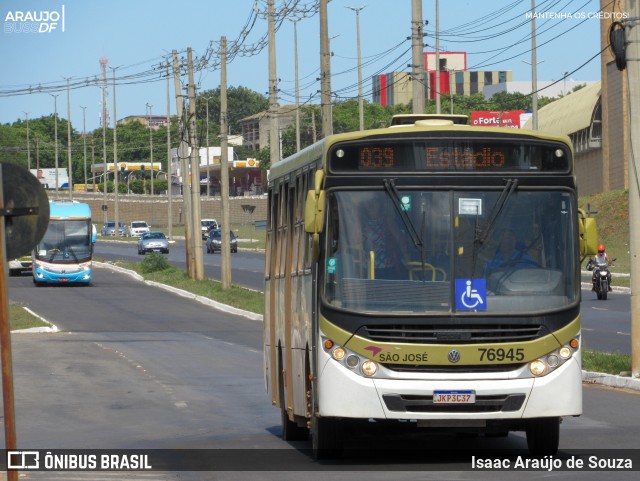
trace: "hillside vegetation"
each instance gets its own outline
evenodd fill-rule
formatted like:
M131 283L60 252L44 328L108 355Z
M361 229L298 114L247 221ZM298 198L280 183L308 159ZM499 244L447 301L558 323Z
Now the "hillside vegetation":
M579 205L583 210L591 211L596 220L598 227L599 241L605 245L607 252L612 258L616 258L613 271L628 273L630 268L629 225L628 190L616 190L579 198Z

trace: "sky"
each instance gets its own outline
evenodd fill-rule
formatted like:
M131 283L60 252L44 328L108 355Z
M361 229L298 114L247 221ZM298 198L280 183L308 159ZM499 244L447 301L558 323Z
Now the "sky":
M90 131L100 126L101 90L95 83L100 76L100 58L108 58L108 110L113 111L112 75L116 71L116 118L149 113L167 115L167 85L158 68L175 48L186 59L186 48L192 48L194 57L204 66L195 73L195 83L202 92L220 86L220 70L217 62L220 38L226 37L228 46L240 44L242 51L227 63L227 87L247 87L266 96L268 89L268 46L260 41L267 38L266 0L119 0L102 1L74 0L0 0L2 27L0 51L0 124L53 114L55 106L61 119L67 119L67 78L72 87L69 92L70 117L76 131ZM411 56L411 0L329 0L328 25L330 38L332 86L335 99L358 98L356 14L350 7L359 10L363 97L371 101L371 76L382 73L410 70ZM440 51L467 51L467 67L479 70L512 70L513 81L531 81L531 12L530 0L443 0L439 2ZM536 0L537 80L569 79L591 81L600 79L599 45L600 23L596 16L600 0ZM298 72L301 102L319 103L320 73L319 15L310 11L297 22ZM291 14L282 21L276 34L276 65L280 105L295 103L294 22ZM424 51L435 51L436 0L422 0L423 18L427 21ZM298 10L313 11L314 0L275 0L277 11L297 2ZM176 109L172 78L170 86L172 116Z

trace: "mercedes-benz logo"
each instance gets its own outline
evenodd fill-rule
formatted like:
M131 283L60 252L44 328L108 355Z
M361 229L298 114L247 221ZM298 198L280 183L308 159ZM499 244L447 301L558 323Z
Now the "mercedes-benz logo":
M451 350L448 354L448 360L452 363L456 363L460 360L461 356L459 351L455 350Z

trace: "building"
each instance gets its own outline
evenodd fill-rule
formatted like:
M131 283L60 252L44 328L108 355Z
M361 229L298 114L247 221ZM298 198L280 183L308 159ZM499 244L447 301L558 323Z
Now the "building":
M600 20L601 58L601 81L589 85L540 109L538 115L538 129L568 135L571 139L574 147L576 176L580 195L586 195L629 188L628 158L629 154L629 121L627 85L625 79L625 72L619 71L609 45L609 30L613 21L619 19L625 10L625 1L615 2L600 0L602 15Z
M259 160L255 158L237 159L233 147L228 147L227 155L229 168L229 196L259 195L263 192L262 172ZM199 148L200 186L201 195L219 196L221 189L221 146L216 146ZM183 181L182 167L178 154L178 149L171 149L172 165L171 169L172 175L172 193L180 194ZM209 183L209 189L206 188Z
M138 122L142 124L146 127L149 127L155 130L159 130L160 127L167 127L167 119L166 115L139 115L137 116L128 116L121 119L116 123L121 124L125 124L133 122ZM176 118L175 116L171 116L170 119Z
M603 177L597 174L601 169L603 155L602 142L602 117L601 94L601 82L594 82L551 103L540 109L538 113L538 130L558 135L566 135L570 137L574 150L574 163L578 187L580 195L589 195L603 191ZM524 127L531 129L531 120L528 120Z
M621 13L625 12L627 4L626 0L615 2L600 0L600 5L603 15L600 22L601 54L601 94L602 116L602 158L600 167L597 171L602 178L602 191L629 189L629 170L628 166L629 146L629 125L628 92L626 79L626 72L619 71L609 45L609 30L612 22L621 18Z
M466 96L478 93L483 93L483 89L488 86L512 81L512 71L479 71L467 70L467 52L441 52L439 56L439 84L437 80L438 73L435 69L436 63L436 52L425 52L425 72L422 83L425 87L425 97L432 100L436 98L436 87L439 87L440 94L445 95L453 94ZM412 102L412 89L411 74L407 72L392 72L383 74L372 76L372 102L383 106L406 104Z
M270 120L267 110L244 118L239 121L240 126L242 130L242 146L255 150L259 150L269 146ZM284 105L278 107L278 111L277 115L278 121L278 127L280 132L287 129L295 120L296 105Z
M538 96L551 98L564 96L572 92L575 88L592 84L596 81L581 81L568 78L557 81L544 81L538 80L537 83ZM509 81L505 82L483 86L483 94L485 99L489 99L498 92L515 93L520 93L526 95L531 95L532 89L532 85L531 81Z

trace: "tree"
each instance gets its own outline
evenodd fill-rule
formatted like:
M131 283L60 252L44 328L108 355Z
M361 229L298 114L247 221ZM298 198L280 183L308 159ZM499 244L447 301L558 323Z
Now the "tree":
M227 110L229 133L234 134L241 134L240 120L265 110L268 108L268 100L261 94L245 87L229 87L227 90ZM208 102L209 110L209 140L212 145L219 145L220 121L220 87L216 89L205 91L198 95L196 111L196 116L200 125L198 129L199 137L203 139L205 132L204 127L206 120L206 105Z

